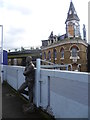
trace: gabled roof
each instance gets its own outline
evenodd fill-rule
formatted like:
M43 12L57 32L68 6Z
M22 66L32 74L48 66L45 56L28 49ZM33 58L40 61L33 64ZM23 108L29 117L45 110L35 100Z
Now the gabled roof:
M70 5L67 17L66 22L68 21L75 20L80 21L80 20L76 12L73 4L71 0Z

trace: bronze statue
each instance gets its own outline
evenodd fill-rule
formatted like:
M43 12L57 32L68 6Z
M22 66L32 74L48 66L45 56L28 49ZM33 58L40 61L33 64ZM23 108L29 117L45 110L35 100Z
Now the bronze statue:
M28 112L31 108L33 111L33 89L34 79L35 75L34 77L35 69L33 68L35 68L34 64L32 62L32 57L30 56L29 55L26 59L26 66L24 71L23 74L25 77L25 81L20 87L18 90L19 93L23 93L24 94L29 95L29 104L25 105L24 108L24 112ZM25 88L27 88L28 86L28 91L25 90Z

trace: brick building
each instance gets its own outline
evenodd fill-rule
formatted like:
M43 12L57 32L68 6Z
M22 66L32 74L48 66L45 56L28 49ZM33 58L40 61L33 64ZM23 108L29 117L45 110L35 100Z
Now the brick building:
M56 64L68 64L72 65L72 70L85 71L87 71L87 47L88 45L86 41L86 32L85 25L83 25L83 40L81 37L80 31L80 27L79 22L80 20L77 14L74 6L71 0L70 5L67 16L67 18L65 22L66 26L66 33L60 36L53 35L53 30L51 33L48 39L49 40L42 40L42 59L44 60L48 60L46 61L52 62Z
M88 44L88 48L87 52L88 50L87 54L88 66L88 72L90 72L90 44Z

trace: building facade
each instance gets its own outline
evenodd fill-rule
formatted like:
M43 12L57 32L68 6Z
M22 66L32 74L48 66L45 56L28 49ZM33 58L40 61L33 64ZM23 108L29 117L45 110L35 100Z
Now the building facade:
M88 66L88 72L90 72L90 44L88 44L88 51L87 49L88 53L87 51L88 54L87 54Z
M37 58L41 58L41 49L35 49L31 50L26 50L20 51L8 52L8 65L12 65L21 66L26 66L26 57L28 56L32 56L32 60L35 66L36 66L36 60Z
M64 64L70 64L72 66L72 70L85 71L87 71L87 45L88 47L86 40L86 32L85 25L83 25L83 40L81 37L80 31L80 27L79 22L80 20L77 14L73 4L71 0L69 9L68 11L67 18L65 22L66 26L66 33L63 35L59 36L53 35L53 30L51 33L48 39L49 40L42 40L42 59L45 60L46 60L53 63L61 65L60 64L66 65Z

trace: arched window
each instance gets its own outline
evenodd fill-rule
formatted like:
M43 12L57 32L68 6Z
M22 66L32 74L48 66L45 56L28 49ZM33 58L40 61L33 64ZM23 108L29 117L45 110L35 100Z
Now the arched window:
M77 49L76 48L72 48L72 57L77 57Z
M53 52L54 52L54 60L58 59L57 58L57 52L55 48Z
M61 53L61 58L64 58L64 49L62 47L60 51Z
M73 57L77 57L78 55L78 50L79 50L77 46L73 46L71 49L71 56Z
M44 52L44 59L46 59L46 52Z
M49 50L48 55L48 59L51 60L51 52Z

